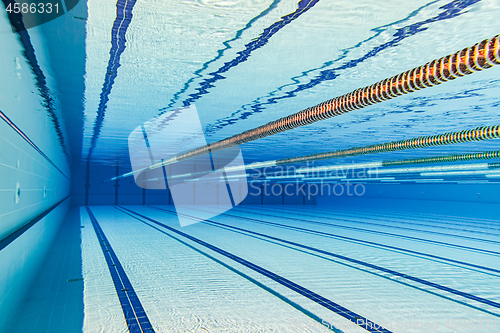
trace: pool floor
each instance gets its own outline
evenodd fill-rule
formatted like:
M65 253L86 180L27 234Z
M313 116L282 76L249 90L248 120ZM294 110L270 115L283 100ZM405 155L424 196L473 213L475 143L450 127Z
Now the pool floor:
M240 206L206 221L180 228L173 206L101 206L73 208L62 227L49 256L53 266L46 264L31 289L30 296L12 327L15 332L28 332L34 321L48 332L78 332L103 332L151 331L160 332L329 332L455 332L462 328L469 332L500 332L497 322L500 315L500 292L498 286L500 274L500 221L496 220L435 214L346 209L311 206ZM190 209L186 217L194 219L213 207Z

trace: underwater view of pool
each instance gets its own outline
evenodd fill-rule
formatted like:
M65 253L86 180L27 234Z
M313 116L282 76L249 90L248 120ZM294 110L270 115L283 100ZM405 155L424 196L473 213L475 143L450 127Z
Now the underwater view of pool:
M116 0L3 0L0 16L0 328L0 332L366 332L393 333L444 332L500 332L500 0L369 1L291 0Z

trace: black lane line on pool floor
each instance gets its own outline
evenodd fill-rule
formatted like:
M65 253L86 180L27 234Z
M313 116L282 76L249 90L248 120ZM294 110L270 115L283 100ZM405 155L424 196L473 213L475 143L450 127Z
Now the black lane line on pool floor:
M335 238L349 242L352 242L368 246L371 246L409 253L413 255L432 258L457 264L467 266L462 268L468 269L482 273L499 277L500 270L493 268L471 263L439 256L389 245L369 241L356 238L349 237L303 228L272 222L262 220L239 215L233 215L226 213L219 214L236 217L252 221L256 223L275 225L281 227L307 233L313 233L327 237ZM438 246L457 247L453 244L443 243L441 244L437 244ZM274 215L270 215L260 212L259 215L270 217L279 217ZM244 210L242 211L236 210L236 212L245 214L250 212ZM289 216L279 216L281 219L291 219ZM484 253L480 251L473 251L483 254L489 255L489 253ZM491 274L480 270L496 273L496 274ZM306 222L315 223L307 220L302 221ZM297 213L295 215L301 215L303 214ZM275 213L279 213L279 211L274 211ZM460 246L459 250L463 250ZM475 268L473 269L467 267L469 267Z
M436 231L403 227L400 225L414 225L422 227L427 227L437 229L442 229L472 234L482 234L494 237L500 237L500 234L492 232L483 232L480 226L476 227L481 230L463 229L454 224L452 224L458 227L443 226L445 225L419 223L406 221L397 221L388 217L384 218L378 218L352 214L350 215L339 212L334 212L336 217L332 219L332 215L325 212L317 212L312 215L310 210L305 212L301 212L298 214L305 217L309 217L350 222L359 224L372 225L389 228L400 229L417 232L427 233L445 236L464 238L474 240L481 242L483 241L498 244L498 241L486 240L479 238L460 235L455 235ZM283 214L296 214L296 212L289 212L285 210L282 211L265 207L264 211ZM387 223L388 224L368 222L364 220L373 220Z
M347 319L351 322L370 332L381 333L392 333L391 331L360 315L330 300L283 277L248 261L201 240L155 220L121 206L120 208L147 220L169 230L213 251L218 253L246 267L251 269L296 292L339 315Z
M321 213L326 214L338 213L344 216L361 217L379 220L390 220L394 221L403 220L404 222L411 221L425 222L440 225L449 225L467 227L484 229L484 225L487 229L500 230L500 221L498 220L473 218L474 217L465 217L459 218L456 216L442 215L428 214L430 215L416 213L411 216L402 212L372 211L368 211L364 210L356 211L345 209L340 210L336 209L328 210L315 206L314 211L308 208L297 209L288 204L287 210L313 213L317 214ZM272 210L271 208L267 207L265 208ZM478 223L481 223L480 227ZM475 232L473 229L471 232Z
M177 241L195 251L219 264L235 273L266 291L277 297L281 300L290 305L296 309L317 322L322 326L336 333L343 333L342 331L336 328L331 325L324 325L327 321L319 317L313 313L299 305L276 291L256 280L246 274L201 250L166 232L147 222L142 220L136 216L133 215L124 210L120 207L113 207L121 212L147 225L156 230ZM298 328L299 327L306 324L297 323Z
M387 216L385 215L407 218L416 220L425 219L444 219L448 221L462 221L464 216L450 215L441 214L433 213L423 213L417 212L399 211L377 210L364 210L359 210L359 212L366 214L374 214L380 216ZM488 218L471 217L469 215L466 219L470 221L483 222L487 222L495 224L500 226L500 220L496 219ZM344 209L338 211L343 211L353 213L358 213L358 211L347 208L342 208ZM328 211L316 205L316 208L324 212Z
M496 256L500 256L500 252L477 248L467 246L444 242L433 240L410 236L367 229L346 226L304 219L289 217L278 216L274 215L264 214L260 211L257 213L252 213L247 211L243 213L256 214L263 215L272 218L283 218L294 221L303 222L325 226L356 231L356 232L360 232L376 234L387 236L395 238L408 239L414 241L456 248L475 252L490 255ZM495 244L499 244L496 241Z
M392 221L398 223L411 223L432 226L437 226L441 228L444 226L457 226L470 228L474 229L464 229L465 231L474 233L478 232L475 229L483 230L485 228L498 231L500 230L500 220L482 220L467 216L460 218L460 219L455 216L430 216L416 214L412 216L406 215L402 213L390 212L385 213L364 211L357 212L349 210L333 210L329 212L322 209L315 211L309 209L305 209L304 212L322 214L329 214L334 213L349 217L358 217L383 221Z
M155 332L147 316L137 295L113 249L108 241L97 220L91 211L89 207L85 207L89 216L98 239L111 275L127 324L128 328L131 333L153 333Z
M203 223L210 224L244 232L262 237L294 246L346 261L395 276L414 282L429 286L441 290L469 299L500 309L500 303L499 303L480 297L451 288L406 274L362 261L309 246L275 237L260 233L237 227L232 226L206 219ZM447 299L458 303L492 315L500 318L500 315L482 308L446 297ZM151 207L160 210L173 214L176 214L174 212L159 208ZM180 214L190 218L197 219L195 216L191 216L187 214ZM433 293L434 295L441 296L441 295ZM427 291L419 288L417 288L423 291Z
M310 229L297 227L283 224L256 219L239 215L233 215L226 213L220 214L221 215L247 220L259 224L263 224L304 233L317 235L325 237L332 238L361 245L367 246L407 255L419 257L419 258L433 261L458 267L493 276L500 277L500 270L484 266L461 261L421 252L383 244L360 239L323 232ZM164 209L153 206L149 206L149 207L162 210ZM441 261L446 261L454 264L450 264ZM468 267L457 266L459 265L468 266ZM488 273L489 272L497 273L496 274ZM288 217L281 217L286 219ZM267 214L261 214L265 216Z

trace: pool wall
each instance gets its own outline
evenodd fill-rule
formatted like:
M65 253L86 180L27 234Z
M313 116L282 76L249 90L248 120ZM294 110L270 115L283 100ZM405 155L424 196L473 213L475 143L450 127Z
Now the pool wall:
M60 83L66 78L79 74L83 77L80 93L83 97L84 39L77 31L83 29L85 20L75 19L73 15L65 15L44 25L24 31L13 33L6 12L0 13L0 42L2 49L0 56L2 77L0 84L0 148L2 161L0 168L0 262L0 332L7 328L25 297L69 208L71 176L70 169L71 158L76 153L68 150L69 137L64 129L75 130L75 117L65 117L64 113L75 109L75 101L69 101L76 95L67 93L70 88ZM72 13L85 18L86 5L83 1ZM66 47L65 53L58 52L65 44L72 45L71 49ZM83 103L79 98L80 108Z

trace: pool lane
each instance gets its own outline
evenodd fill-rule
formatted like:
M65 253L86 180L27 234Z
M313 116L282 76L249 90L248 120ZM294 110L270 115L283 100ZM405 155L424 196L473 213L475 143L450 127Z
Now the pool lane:
M500 226L500 220L495 219L472 217L468 216L464 218L463 216L446 215L433 213L405 212L403 211L399 212L383 210L368 210L364 209L354 210L352 208L332 209L320 206L313 206L314 208L306 207L308 206L294 207L288 207L286 208L292 210L307 211L322 212L326 213L333 212L347 213L356 215L375 216L386 218L388 217L393 218L397 218L407 220L425 221L441 223L443 222L457 224L455 223L466 225L478 225L478 223L496 226Z
M120 207L123 209L142 218L160 226L174 233L190 240L202 246L220 254L259 273L317 303L322 306L354 323L370 332L381 333L391 333L391 331L381 326L365 317L358 314L298 284L284 277L251 262L211 244L169 226L156 220L124 207Z
M298 234L288 233L286 239L304 244L360 260L445 286L500 303L500 296L498 292L498 270L483 266L466 263L460 260L448 259L441 256L421 256L417 254L423 251L445 255L449 258L484 259L489 255L468 252L461 249L435 247L413 244L395 239L375 237L362 237L366 234L356 234L352 233L352 237L335 234L326 227L315 226L316 230L310 229L311 225L291 221L285 216L268 216L260 210L259 219L255 219L253 214L247 214L237 208L211 219L239 227L241 223L235 222L243 220L253 222L245 227L254 231L264 230L259 225L273 226L275 230L266 228L266 235L274 235L283 239L285 230L291 230ZM413 249L406 252L396 250L402 246ZM487 263L498 263L497 258L490 258ZM362 238L373 239L373 241L366 241ZM465 301L459 297L457 301ZM433 291L429 288L424 288L428 291ZM467 302L474 306L478 304ZM388 246L381 243L392 244ZM395 276L395 280L401 279ZM445 249L449 253L444 253ZM470 266L461 266L465 264Z
M323 319L300 305L296 304L273 286L255 280L239 268L230 265L202 252L187 240L172 233L168 234L113 208L113 207L92 207L92 211L125 270L156 332L237 332L247 333L272 331L285 333L330 332L342 333L343 331L323 325ZM101 317L101 327L97 319L94 326L88 325L86 331L92 332L96 331L115 332L120 330L110 328L108 323L111 319ZM86 308L94 299L103 294L89 294L86 289ZM88 241L84 241L84 258L88 256ZM113 295L108 292L103 295L109 298L117 298L113 289ZM94 275L99 285L103 284L99 276ZM86 317L95 315L86 311ZM174 216L171 221L178 221Z
M466 227L472 229L464 229L464 231L475 233L484 229L500 231L500 220L480 219L468 217L463 217L459 218L454 216L417 214L411 216L406 213L402 212L397 213L393 212L382 213L377 211L371 212L362 210L358 212L349 210L333 210L327 211L321 208L317 209L303 208L301 212L309 212L317 214L339 214L342 216L348 216L358 218L362 217L367 219L374 220L405 223L429 226L435 226L441 228L447 228L446 226L460 227ZM271 208L271 210L278 210L275 208Z
M421 232L414 230L411 233L406 230L406 235L402 232L396 233L378 230L374 228L372 229L353 227L336 223L330 223L314 220L316 219L323 220L325 217L316 217L314 219L291 217L286 217L288 220L313 224L365 233L380 235L404 239L457 248L469 251L478 252L500 257L500 251L496 249L500 244L498 241L487 240L470 237L461 241L459 245L448 240L442 241L450 237L455 237L455 235L444 234L436 235L435 239L419 237ZM494 249L477 248L477 243L489 243ZM263 211L256 212L247 210L242 208L247 213L261 216ZM279 215L266 213L264 215L271 217L283 217L280 212ZM461 245L465 243L474 246Z
M221 223L211 220L206 220L204 223L220 226L244 232L262 237L312 251L318 253L340 259L366 267L395 276L447 292L494 307L495 308L500 309L500 303L493 301L464 292L419 278L390 269L348 257L312 247L261 233L238 227L232 226L228 224ZM151 207L174 215L177 214L175 212L165 209L155 207ZM182 214L183 215L197 221L197 217L192 215ZM493 313L486 310L489 314L500 317L500 314ZM473 306L473 308L483 311L484 309ZM469 306L469 304L461 302L460 304ZM224 214L230 216L235 216L228 214ZM450 299L452 301L456 300Z
M92 211L132 283L155 330L169 332L202 331L205 327L211 332L235 332L234 323L221 322L228 318L223 309L225 301L204 300L197 303L198 293L213 290L225 297L233 288L227 280L240 276L246 280L238 287L241 304L232 304L232 310L258 316L256 321L264 331L272 330L278 332L317 332L331 327L321 327L321 322L339 324L333 315L340 316L324 307L330 314L320 311L323 306L275 280L217 252L137 215L133 218L112 207L92 207ZM184 228L179 228L176 216L149 207L132 206L126 208L164 224L267 270L371 320L392 332L419 333L421 329L399 330L391 320L409 320L425 322L434 318L467 319L473 319L494 322L492 315L447 300L403 284L399 280L391 280L385 272L375 276L367 265L365 272L353 266L347 267L340 258L328 258L327 254L281 242L277 239L288 240L330 253L331 239L268 225L254 223L239 217L221 215L213 218L220 225L200 223ZM275 324L264 318L273 310L265 305L270 297L281 303L280 310L288 319L279 318L279 322L288 321L290 316L301 319L305 311L317 316L315 326L306 325L305 329L297 330L297 325L289 329L272 329ZM213 276L205 282L195 283L201 290L187 295L170 294L171 282L161 279L170 272L178 287L191 291L194 283L189 279ZM171 261L195 251L210 259L206 265L180 258L194 269L186 273L179 270L179 261ZM173 299L177 302L185 302L184 308L188 313L177 312L172 318L169 313L177 306L165 301L165 297ZM185 319L190 322L192 313L202 326L185 326ZM253 323L238 331L255 332L257 326ZM336 324L335 332L352 332L352 326L347 329ZM259 283L260 291L266 290L262 296L256 291L245 291ZM218 322L215 331L207 323L208 317ZM182 318L182 325L170 325L169 321ZM457 288L457 284L451 284L457 290L474 294L474 290ZM262 302L261 309L251 307L251 302ZM214 275L211 270L218 266L224 271ZM176 240L169 243L157 240L168 237ZM452 332L451 328L441 328L435 332ZM150 287L155 284L162 286L162 292ZM493 332L483 329L474 329L469 332ZM386 268L375 260L367 262ZM349 251L352 246L344 242L345 249ZM234 208L230 214L243 213ZM272 218L272 221L286 221L286 219ZM373 255L368 247L367 256ZM165 270L157 271L161 266ZM207 302L203 308L198 307Z
M153 333L155 332L130 281L127 276L122 265L118 259L113 249L100 226L96 218L89 207L85 207L89 216L96 235L98 239L116 290L123 312L129 332L134 333Z
M429 318L467 318L482 318L487 321L496 319L488 312L479 312L477 308L464 306L427 293L423 290L415 290L395 280L374 276L354 268L347 269L339 267L339 263L324 260L303 251L292 251L283 244L264 245L274 243L254 235L239 235L234 231L210 229L208 225L204 227L202 222L186 228L180 229L177 221L172 221L172 215L154 211L151 207L136 206L128 208L157 221L165 222L170 226L224 249L262 267L271 268L273 272L291 280L346 307L380 323L387 322L388 319L408 318L425 321ZM221 215L216 217L218 221L229 223L235 226L259 231L263 228L253 223L247 223L242 219L225 217ZM292 231L278 229L271 233L264 232L282 238L291 239ZM404 314L410 309L415 309L416 313ZM273 228L266 227L267 232ZM380 312L381 307L386 309ZM308 241L314 236L309 236Z
M392 246L418 252L430 254L460 262L465 262L470 264L469 268L478 268L479 270L483 267L490 268L490 272L497 274L500 269L500 262L498 252L500 244L486 244L482 243L482 249L477 249L478 243L463 240L457 244L451 239L442 236L425 238L418 234L413 234L409 236L392 233L386 233L363 231L345 228L338 228L327 223L321 222L323 217L311 218L300 218L300 212L295 212L294 216L290 217L283 213L270 214L266 211L259 209L258 214L254 211L250 211L246 208L238 207L230 211L240 216L262 220L268 223L278 222L295 228L314 229L316 234L325 233L330 235L323 234L324 237L338 238L342 238L346 241L354 242L356 240L363 242L371 242L379 244L381 247Z
M383 244L379 242L373 242L357 238L349 237L327 232L324 232L312 229L294 226L290 224L284 224L262 220L262 217L277 217L276 215L268 215L261 212L259 213L260 219L248 217L249 216L234 215L234 209L233 214L227 213L220 214L220 215L231 216L250 221L276 226L276 227L292 229L300 232L311 233L323 236L335 238L360 244L365 244L370 246L374 246L403 252L410 254L436 259L451 263L486 271L491 273L500 274L500 269L497 269L481 265L474 264L458 260L447 258L440 256L407 249L400 247ZM279 217L288 220L288 218L285 214ZM295 212L293 216L302 215L300 212ZM277 210L275 213L279 213Z
M299 215L306 217L320 217L324 219L341 222L345 222L366 225L370 225L390 229L397 229L453 237L474 240L482 242L497 244L500 240L499 228L493 226L481 225L469 226L468 230L455 224L434 223L419 223L406 220L395 220L389 217L376 217L360 214L347 214L341 211L323 212L315 212L304 210ZM290 211L267 207L263 210L270 212L278 212L281 214L292 215L295 213ZM474 237L479 234L482 238ZM372 221L381 221L376 223ZM426 230L430 228L434 230ZM440 232L444 230L447 232Z

